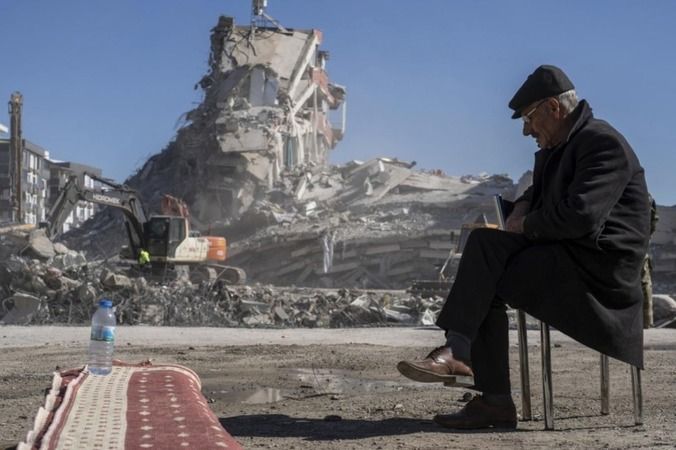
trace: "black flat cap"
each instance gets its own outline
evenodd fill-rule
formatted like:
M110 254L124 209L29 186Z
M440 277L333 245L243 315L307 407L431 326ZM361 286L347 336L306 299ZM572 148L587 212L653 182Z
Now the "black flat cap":
M541 65L530 75L518 90L509 103L509 107L515 111L511 118L514 119L521 117L523 108L539 100L558 95L569 90L574 89L574 86L568 77L560 68L550 65Z

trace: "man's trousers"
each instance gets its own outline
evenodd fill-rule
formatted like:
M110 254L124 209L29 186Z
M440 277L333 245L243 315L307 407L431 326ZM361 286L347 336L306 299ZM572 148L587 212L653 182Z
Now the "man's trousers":
M492 394L510 394L508 350L508 320L506 312L506 302L516 307L529 299L515 299L511 288L503 289L503 276L510 261L517 255L533 245L524 235L497 230L480 228L472 231L469 236L460 261L455 281L444 306L436 322L439 327L465 335L472 341L471 356L472 367L475 375L475 386L477 390Z

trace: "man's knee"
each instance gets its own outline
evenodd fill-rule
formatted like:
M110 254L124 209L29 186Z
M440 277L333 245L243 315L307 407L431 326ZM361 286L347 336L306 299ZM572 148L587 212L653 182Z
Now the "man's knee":
M468 237L465 249L482 248L497 251L501 249L517 250L525 247L529 245L527 238L523 235L514 233L510 233L493 228L478 228L471 231Z
M489 228L476 228L470 232L469 237L468 235L466 246L472 246L490 244L500 239L505 232L497 229Z

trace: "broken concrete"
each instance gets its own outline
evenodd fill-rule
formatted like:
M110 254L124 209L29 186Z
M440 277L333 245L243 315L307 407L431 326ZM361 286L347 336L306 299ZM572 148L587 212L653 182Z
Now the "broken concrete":
M247 286L229 286L221 282L193 284L185 279L147 279L134 267L116 260L83 262L78 255L78 265L68 265L63 269L54 265L59 256L73 254L67 248L64 253L46 261L28 259L12 254L0 267L0 292L6 300L0 303L0 320L7 324L88 323L99 299L110 298L115 304L118 323L183 326L307 327L349 327L369 325L387 326L400 325L433 325L444 301L442 297L425 298L402 290L286 287L258 284ZM419 239L397 247L390 244L370 246L367 240L355 246L370 250L373 257L420 247L425 240ZM669 317L674 317L674 301L667 296L655 295L655 320L666 326ZM331 267L328 273L321 273L320 277L329 277L333 273L351 276L356 273L368 280L367 274L355 260L350 266L334 255L339 262ZM288 274L301 270L311 275L301 262L313 254L302 248ZM369 251L346 249L344 254L367 258ZM2 242L16 242L16 252L24 247L28 237L24 236L23 245L21 239L7 239ZM428 248L444 247L441 237L429 240ZM322 272L320 250L317 254L317 271ZM528 327L537 329L537 322L529 318ZM515 328L513 313L510 317L510 327Z
M25 325L30 323L32 318L37 314L41 303L39 298L28 294L18 292L7 299L3 300L2 305L3 309L8 310L6 314L0 318L0 325Z
M42 260L47 260L55 256L56 253L53 244L49 239L43 229L38 229L30 232L27 246L22 253L28 256L38 258Z
M662 294L653 295L653 319L655 327L667 326L676 320L676 301L671 296Z

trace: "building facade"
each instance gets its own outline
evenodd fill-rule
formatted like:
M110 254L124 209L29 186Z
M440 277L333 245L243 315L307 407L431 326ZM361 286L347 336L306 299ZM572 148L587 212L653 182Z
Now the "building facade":
M71 176L78 176L80 185L92 189L100 188L100 184L94 177L101 177L101 169L72 162L54 161L50 159L48 151L37 145L27 140L22 140L22 153L20 186L21 194L15 198L14 193L19 185L12 175L14 166L11 160L9 139L0 139L0 223L18 223L38 225L48 218L50 208L58 195L60 190ZM97 205L82 202L78 204L64 224L62 232L78 226L93 216L97 210Z
M21 192L15 199L14 195L18 182L12 178L12 172L9 139L0 139L0 222L15 222L29 224L37 224L45 220L47 212L46 207L46 202L48 194L47 188L49 176L49 170L48 166L49 154L45 149L27 140L22 140L22 158L20 182Z

